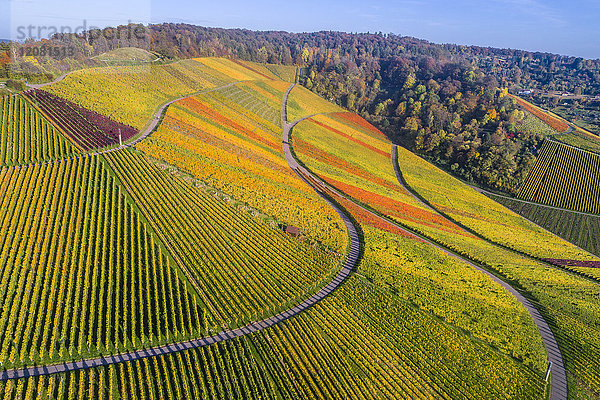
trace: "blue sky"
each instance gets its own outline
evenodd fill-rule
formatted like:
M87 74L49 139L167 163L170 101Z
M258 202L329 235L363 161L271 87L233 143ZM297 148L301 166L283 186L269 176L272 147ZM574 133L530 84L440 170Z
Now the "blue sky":
M0 37L16 37L18 26L81 26L84 19L87 26L105 26L129 22L184 22L201 25L231 28L236 27L264 30L283 30L297 32L321 30L338 30L352 32L389 32L426 39L438 43L453 43L516 48L537 51L545 51L591 58L600 58L600 1L596 0L488 0L484 1L466 0L431 0L367 1L350 0L260 1L150 0L112 0L75 2L63 0L0 0Z

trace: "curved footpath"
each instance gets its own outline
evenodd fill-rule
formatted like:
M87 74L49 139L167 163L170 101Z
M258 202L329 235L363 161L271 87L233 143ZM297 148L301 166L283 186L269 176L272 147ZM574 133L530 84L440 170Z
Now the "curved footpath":
M271 317L252 323L240 328L224 331L209 337L201 338L114 355L105 356L96 358L50 365L26 367L27 368L5 370L0 373L0 380L16 379L53 374L96 367L125 362L192 349L209 345L239 337L271 327L308 309L334 291L348 276L358 262L360 243L356 227L342 210L317 191L340 216L343 220L349 234L350 242L349 250L343 266L333 280L311 297L292 308ZM141 136L137 138L134 144L141 140L149 134L159 122L160 118L155 117L153 121ZM283 115L284 137L289 134L291 125L286 122L285 106L287 102L283 103L284 111ZM163 111L170 104L177 100L173 100L162 107ZM289 165L296 171L297 163ZM105 151L114 151L120 148L116 148ZM284 150L288 143L284 143ZM161 115L159 110L156 115Z
M551 393L550 400L567 400L568 394L566 373L561 352L556 340L547 322L529 300L510 285L488 271L457 255L454 255L470 265L477 270L487 275L514 295L519 302L523 304L533 319L540 333L548 354L548 360L550 363ZM397 180L407 193L430 210L445 219L445 217L415 194L412 189L408 185L401 172L397 160L398 155L397 148L397 144L392 145L392 153L391 158Z
M508 291L524 306L531 316L539 331L548 354L549 370L551 382L550 387L550 400L567 400L567 385L566 372L561 353L555 338L548 324L531 302L513 287L498 277L467 259L454 252L431 241L426 237L414 231L408 229L358 204L353 200L313 175L306 168L302 167L292 155L289 143L291 129L300 122L312 116L308 116L291 123L285 122L285 106L283 111L284 119L284 149L287 160L291 167L300 171L314 179L333 193L351 202L362 210L391 224L404 232L420 239L451 256L466 263L478 271L488 276ZM397 162L395 162L397 155L397 147L392 145L392 160L397 179L402 187L412 196L431 210L439 214L435 209L426 204L406 187ZM285 94L284 106L287 102L287 98L294 85L292 85Z
M243 81L237 81L225 85L204 90L185 95L169 101L161 105L153 114L150 121L143 130L136 135L132 140L121 145L122 146L113 147L103 150L94 152L84 153L71 157L60 159L52 160L31 164L25 164L0 167L0 170L4 169L25 168L35 166L47 165L65 161L72 161L91 156L96 156L124 149L133 146L146 138L157 128L167 109L170 105L178 101L194 96L212 92L236 85ZM54 81L49 83L43 84L44 86L62 80L64 76ZM64 138L68 140L70 138Z
M73 71L69 71L71 72L68 72L59 76L54 80L53 81L40 84L30 84L26 83L26 86L30 87L28 88L38 89L55 83L61 81Z

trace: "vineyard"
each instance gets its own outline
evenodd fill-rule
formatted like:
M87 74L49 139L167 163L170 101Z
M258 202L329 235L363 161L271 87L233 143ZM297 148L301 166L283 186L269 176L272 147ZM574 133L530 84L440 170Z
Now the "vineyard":
M350 202L342 201L343 206L360 222L364 233L365 253L358 271L375 284L389 289L401 299L410 303L506 353L539 371L543 371L545 363L545 353L543 345L536 332L536 327L530 322L526 310L507 293L498 289L495 283L465 263L403 232L393 228L391 223L382 224L383 220L369 216Z
M577 275L573 275L559 267L553 267L494 245L495 242L519 249L523 252L549 258L559 253L563 258L585 261L593 261L597 259L525 221L515 225L516 216L493 202L437 168L405 150L399 149L398 163L406 181L421 197L453 216L457 221L462 214L460 222L492 241L466 239L425 227L421 228L423 232L500 275L507 278L544 308L544 316L548 319L560 347L570 380L569 387L585 393L600 393L600 373L598 329L596 322L600 317L600 310L594 298L600 295L600 289L597 283L586 278L586 274L571 268ZM449 190L460 194L450 199L444 195ZM510 235L514 235L514 242L509 242ZM479 209L478 214L472 212L473 208ZM537 245L536 241L545 245ZM449 204L444 208L439 206Z
M517 96L512 95L508 95L513 99L524 109L545 123L553 129L558 132L563 132L567 131L569 127L565 120L540 108Z
M460 230L419 203L398 184L391 162L391 144L381 134L377 135L364 124L358 116L348 118L343 114L330 114L316 116L301 122L295 127L292 141L295 153L306 166L328 183L361 202L385 214L412 226L430 226L442 230L462 234Z
M518 197L524 200L566 209L595 214L600 214L600 155L552 140L547 140L544 144L537 161L519 192Z
M276 132L281 128L281 100L283 92L278 91L267 83L260 81L258 82L247 82L222 89L210 97L226 102L230 108L237 104L236 110L244 114L250 114L255 116L254 120L259 123L263 119L272 125L263 125L267 128ZM283 89L288 85L281 81L278 86Z
M323 251L320 247L294 239L244 214L238 212L226 203L208 193L192 188L174 180L146 162L144 158L130 151L106 153L107 160L163 241L167 243L172 254L209 307L211 316L221 325L239 324L243 321L248 321L263 313L274 314L276 310L287 308L316 289L320 282L326 282L339 268L339 256Z
M600 216L574 212L569 210L558 209L538 204L524 202L518 199L514 199L488 194L489 197L529 220L574 244L594 254L600 256Z
M41 90L33 90L24 91L23 95L35 103L41 110L50 119L80 148L87 151L117 145L130 139L136 135L137 131L130 126L118 123L107 117L86 109L73 103Z
M130 349L138 346L169 341L203 332L203 304L186 281L120 185L98 156L40 166L3 170L0 174L2 188L0 220L2 225L0 263L1 267L0 360L3 366L51 362Z
M316 95L302 86L296 85L290 94L287 105L288 120L292 121L318 113L328 113L343 112L344 110L339 107Z
M42 162L69 157L78 152L47 119L33 107L22 96L7 96L0 98L0 165L16 165Z
M133 127L140 130L145 126L153 113L161 104L184 95L230 83L236 80L195 60L184 60L179 62L165 65L102 67L72 72L64 80L43 88L48 92L95 112L110 117L116 121Z
M169 109L161 126L149 139L137 145L138 149L153 157L183 170L210 186L274 218L282 224L297 226L309 237L339 252L344 251L347 241L342 222L334 211L295 175L288 168L282 153L279 128L249 110L260 100L245 104L247 108L240 106L241 99L245 99L247 93L245 84L238 89L238 85L180 101Z
M555 136L554 139L562 143L576 147L585 150L600 154L600 137L578 129L568 134L560 135Z
M421 197L479 235L489 238L492 242L480 239L417 203L406 194L402 199L403 207L400 203L402 188L382 198L384 185L391 184L391 178L374 184L377 178L393 177L392 161L387 157L387 168L375 150L350 139L340 140L343 136L308 119L296 126L292 140L296 154L305 165L327 182L362 204L366 205L454 251L508 279L544 307L544 316L549 320L563 354L571 385L577 391L591 393L600 391L600 369L596 321L600 318L600 311L594 299L600 292L596 283L586 279L580 271L578 276L495 245L493 241L514 248L522 252L549 258L558 253L562 257L585 261L594 259L570 244L548 233L502 207L406 150L399 148L398 163L405 178ZM384 286L394 285L394 281L402 278L370 273L373 279L382 279ZM361 174L363 179L353 179L353 184L348 183L350 174ZM389 258L390 242L386 241L384 253ZM400 215L395 211L399 208L413 212ZM390 264L385 262L372 260L375 266ZM320 122L332 117L319 116ZM406 208L406 204L414 205L414 209ZM353 169L344 171L344 164ZM364 175L372 169L372 176ZM365 254L369 254L369 243ZM428 307L435 307L433 301ZM431 299L431 289L427 298Z
M70 394L93 399L116 397L159 399L164 398L357 398L470 399L475 398L538 399L544 396L545 382L540 375L459 332L422 311L399 300L392 294L358 278L354 278L340 290L302 315L266 331L205 348L105 367L40 378L32 378L0 383L0 391L5 399L35 398L45 394L58 398L65 398Z
M282 124L282 101L297 71L292 67L210 57L163 63L146 62L136 64L78 70L52 85L1 99L0 205L0 370L41 365L46 372L25 378L2 374L1 399L76 398L105 399L228 398L282 398L543 399L548 397L547 360L554 354L526 297L550 325L568 372L570 398L597 398L600 391L600 259L524 219L521 214L585 248L598 250L599 223L595 216L503 201L514 213L406 150L395 146L374 125L297 85L289 92L287 124ZM597 155L547 140L527 182L538 179L533 196L584 208L598 205ZM536 119L541 110L522 103L527 112L519 128L545 135L565 129L548 113L543 123ZM58 373L47 373L50 364L95 358L104 362ZM294 157L316 177L287 165L289 122L300 119L289 139ZM224 341L183 351L183 341L217 335ZM307 309L296 306L325 286L336 289ZM125 143L147 126L150 134L129 147L114 148L120 137ZM132 356L155 345L168 350L142 359ZM280 313L288 318L274 325L250 324ZM343 264L347 272L357 252L359 260L350 274L337 275ZM153 116L160 106L176 99L159 118ZM339 216L329 202L336 203L351 218ZM299 227L299 236L284 233L285 226ZM511 285L477 271L481 266ZM228 330L240 327L243 336L232 338ZM572 176L575 171L587 171L584 178Z

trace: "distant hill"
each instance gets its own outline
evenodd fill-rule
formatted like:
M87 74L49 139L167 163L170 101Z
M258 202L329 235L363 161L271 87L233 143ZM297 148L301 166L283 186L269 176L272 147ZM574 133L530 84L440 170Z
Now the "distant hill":
M132 47L125 47L116 49L106 52L94 57L93 58L99 61L106 62L134 61L150 62L155 60L159 58L159 57L152 53L146 50L140 48Z

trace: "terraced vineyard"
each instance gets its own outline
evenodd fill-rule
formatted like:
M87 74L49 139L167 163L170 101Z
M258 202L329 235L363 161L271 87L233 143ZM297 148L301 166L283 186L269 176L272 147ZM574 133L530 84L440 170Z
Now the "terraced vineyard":
M70 157L78 151L47 119L26 101L22 96L15 96L0 97L0 165L16 165L34 163Z
M257 103L274 110L276 98L281 104L281 97L268 86L265 91L258 92L260 83L253 84L236 85L229 88L179 101L168 111L161 127L147 140L137 145L138 149L155 158L182 169L208 185L221 191L237 201L242 202L283 224L297 227L312 240L322 243L339 252L343 252L347 241L342 222L332 209L324 202L288 168L281 149L280 128L264 119L261 112L255 113ZM248 93L261 94L261 97L250 97Z
M206 348L107 367L55 376L0 383L0 391L8 399L18 398L26 392L35 397L45 392L62 399L69 392L95 399L104 395L155 398L195 398L205 396L221 398L314 398L344 396L355 398L443 398L450 399L493 398L511 398L534 399L543 397L545 383L542 377L507 357L502 357L492 349L474 341L412 306L400 301L393 295L361 279L353 278L341 290L304 314L267 331ZM491 374L488 365L495 365Z
M373 184L378 180L380 186L386 185L380 178L392 175L392 164L390 160L387 168L378 162L378 149L362 137L356 135L342 142L340 133L332 134L331 123L326 128L309 120L300 123L294 130L294 149L302 162L327 182L356 200L443 245L483 265L509 280L524 291L543 307L565 357L570 386L580 393L596 393L600 387L597 379L600 367L595 349L600 348L594 334L600 311L593 300L600 293L597 284L581 276L574 276L564 271L495 245L490 241L541 257L560 253L562 258L589 260L595 259L572 245L553 236L484 197L406 150L400 149L398 159L404 177L420 196L440 210L471 229L471 233L442 218L448 225L432 222L441 217L426 207L421 214L411 213L428 218L406 218L393 210L411 203L398 195L382 198L374 195L383 190ZM351 185L342 181L350 176L349 170L364 177ZM386 284L393 284L393 279L387 277ZM331 117L319 116L322 122ZM367 178L364 172L374 170ZM448 191L459 195L448 197ZM486 237L489 241L479 239L478 235ZM389 249L389 241L384 248ZM576 329L573 321L578 321Z
M556 135L554 139L560 142L585 150L600 154L600 137L578 129L568 134Z
M537 161L519 192L518 197L524 200L582 212L600 214L600 155L552 140L547 140L544 144Z
M580 269L577 275L494 245L494 240L503 245L511 234L518 232L499 212L501 207L465 185L406 150L399 149L398 161L405 179L417 193L440 210L456 217L462 215L470 217L461 219L461 223L491 241L471 240L433 232L429 233L489 268L507 279L527 293L539 304L555 335L562 352L568 375L570 390L591 394L600 392L600 365L598 361L600 345L596 335L598 328L596 321L600 319L600 309L594 299L600 295L600 289L597 282L587 279ZM541 256L545 254L561 254L560 258L580 260L599 260L567 243L544 233L523 220L522 227L530 226L529 239L520 241L515 239L511 244L525 253ZM461 195L449 200L445 194L448 189ZM479 218L475 218L470 211L474 207L479 208ZM535 246L536 237L544 246ZM501 229L500 226L511 226L510 230ZM503 214L510 217L509 211L504 209ZM449 204L444 208L437 204Z
M146 125L152 114L161 104L183 95L226 84L236 80L197 61L191 60L184 60L180 62L164 65L130 66L104 67L94 68L73 72L60 82L44 87L44 90L100 114L110 117L118 122L140 129Z

